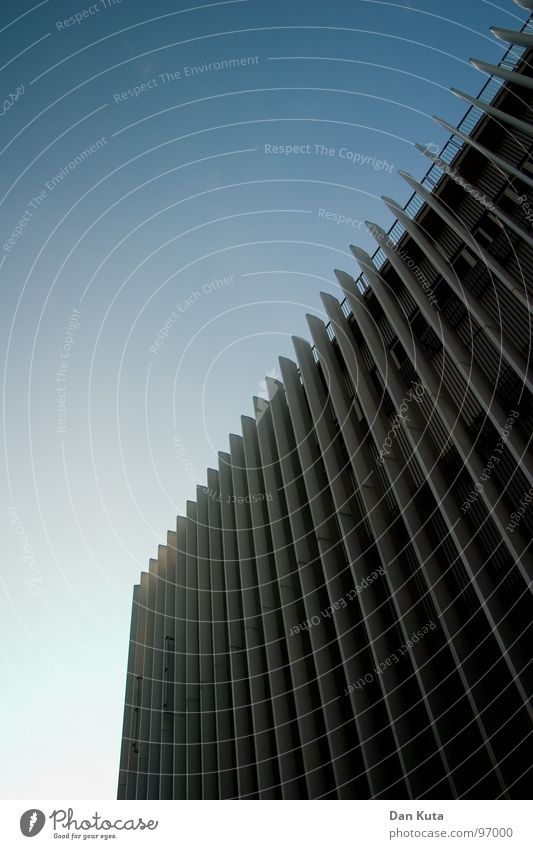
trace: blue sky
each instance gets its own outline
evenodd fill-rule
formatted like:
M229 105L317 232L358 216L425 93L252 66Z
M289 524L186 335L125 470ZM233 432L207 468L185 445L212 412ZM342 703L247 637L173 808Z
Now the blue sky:
M245 0L208 4L123 1L22 3L0 7L2 82L0 219L1 333L3 356L3 462L2 677L2 794L4 798L115 798L132 587L204 476L244 414L253 415L252 395L260 393L265 374L277 375L277 356L292 355L291 334L307 335L305 312L321 314L320 290L341 295L332 268L356 271L348 244L374 247L361 222L368 218L388 227L393 219L378 199L385 193L404 203L410 193L397 170L423 176L428 163L413 147L415 142L443 144L448 135L431 121L434 113L456 123L465 111L449 86L476 93L486 78L467 63L471 55L497 62L506 48L489 34L490 24L518 28L526 15L510 2L416 0L394 3L365 0Z

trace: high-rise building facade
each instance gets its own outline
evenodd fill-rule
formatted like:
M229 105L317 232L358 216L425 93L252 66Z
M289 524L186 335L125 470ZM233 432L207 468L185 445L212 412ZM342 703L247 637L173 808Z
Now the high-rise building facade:
M458 128L436 119L453 134L441 153L432 143L420 147L432 164L422 183L403 173L414 194L405 208L384 197L397 220L388 234L371 221L367 224L378 245L373 257L353 246L359 277L335 271L345 299L322 295L328 323L309 316L310 341L294 338L295 360L280 359L282 381L267 379L269 400L255 399L256 418L242 417L242 435L230 435L230 445L168 537L134 591L119 784L119 799L520 798L530 794L533 766L531 687L533 535L533 378L530 367L533 252L533 25L529 21L521 32L493 31L512 45L498 67L471 60L490 77L478 98L455 92L471 105Z

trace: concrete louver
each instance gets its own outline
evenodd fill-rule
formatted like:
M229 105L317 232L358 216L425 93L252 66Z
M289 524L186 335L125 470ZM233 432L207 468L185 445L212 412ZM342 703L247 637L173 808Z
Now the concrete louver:
M466 141L451 163L430 154L444 173L434 189L400 172L420 200L415 220L391 198L382 198L403 235L393 238L377 224L366 223L380 250L379 257L353 245L354 273L334 271L343 300L323 292L323 316L308 315L309 339L293 338L295 358L280 358L281 380L266 378L267 398L253 398L254 415L241 417L242 433L232 435L207 477L134 588L118 796L126 799L521 798L530 792L531 747L533 520L533 394L530 307L533 248L528 208L533 207L531 172L521 151L530 134L513 113L516 85L524 99L533 97L516 77L531 63L530 36L495 29L496 34L525 49L525 59L510 72L495 104L479 106L482 143ZM507 132L491 132L501 118Z
M469 60L475 68L491 76L495 76L521 87L529 89L533 89L533 79L518 73L515 71L510 71L504 68L478 59L473 58Z
M466 144L471 146L483 154L506 173L510 175L518 178L529 187L533 187L533 179L528 174L512 165L503 157L499 155L487 147L477 142L470 136L458 129L448 122L434 115L435 123L446 130L459 138Z
M415 146L421 153L432 161L439 169L445 173L451 172L456 180L459 179L463 184L467 184L470 191L475 192L478 198L482 198L485 203L487 203L487 199L475 181L466 181L460 170L455 168L451 169L448 163L441 158L430 151L427 145L416 143ZM495 210L495 214L498 220L509 230L511 230L515 233L526 243L533 247L533 235L529 232L493 201L489 201L490 208Z
M524 9L533 11L533 0L514 0L515 4L519 6Z
M501 40L513 44L515 44L529 48L533 48L533 34L529 32L520 32L503 28L495 27L491 27L490 32ZM529 7L524 5L524 8L533 8L533 1Z
M520 131L524 133L528 136L533 136L533 126L525 121L521 120L510 114L502 111L479 99L452 87L450 90L456 96L464 100L492 117L498 121L503 125L508 125L512 128ZM533 40L533 35L529 37Z
M533 308L530 304L524 286L518 286L515 280L499 260L493 257L489 251L484 249L463 224L437 199L409 174L400 170L399 174L426 202L430 208L440 216L443 220L480 259L488 270L497 276L508 290L529 312L533 312Z

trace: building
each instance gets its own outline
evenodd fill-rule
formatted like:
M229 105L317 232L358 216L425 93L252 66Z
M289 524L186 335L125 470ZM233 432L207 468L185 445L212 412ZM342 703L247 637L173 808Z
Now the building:
M521 32L493 31L512 45L498 67L471 60L490 77L477 98L456 91L470 106L458 128L445 124L452 136L440 154L432 144L420 148L432 164L422 184L403 174L414 194L405 208L383 198L398 219L388 234L369 222L378 247L373 257L353 246L359 277L336 271L345 299L322 296L329 323L309 316L310 341L294 338L295 360L280 359L282 381L267 379L269 402L255 398L256 418L242 417L242 435L230 435L230 446L201 487L134 591L118 797L130 799L301 798L519 798L530 795L533 762L531 693L533 484L533 377L530 369L533 250L533 64L533 24L529 21Z

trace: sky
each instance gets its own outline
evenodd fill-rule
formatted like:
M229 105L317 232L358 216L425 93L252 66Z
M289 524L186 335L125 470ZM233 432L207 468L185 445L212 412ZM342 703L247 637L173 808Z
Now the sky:
M476 94L487 78L467 63L472 55L497 63L506 47L488 32L491 25L519 29L527 14L508 0L405 0L232 0L208 3L125 0L49 0L20 3L0 6L0 160L0 339L2 347L2 543L0 651L1 693L1 796L6 799L115 799L133 587L191 497L244 415L253 415L252 396L264 393L264 375L279 376L278 356L292 356L291 334L308 336L305 314L322 315L320 291L342 296L332 269L358 273L348 245L376 248L363 223L371 219L388 228L394 221L379 198L386 194L404 204L411 194L398 170L422 177L429 165L413 144L444 144L448 134L432 122L433 114L457 124L466 108L450 91L451 86Z

